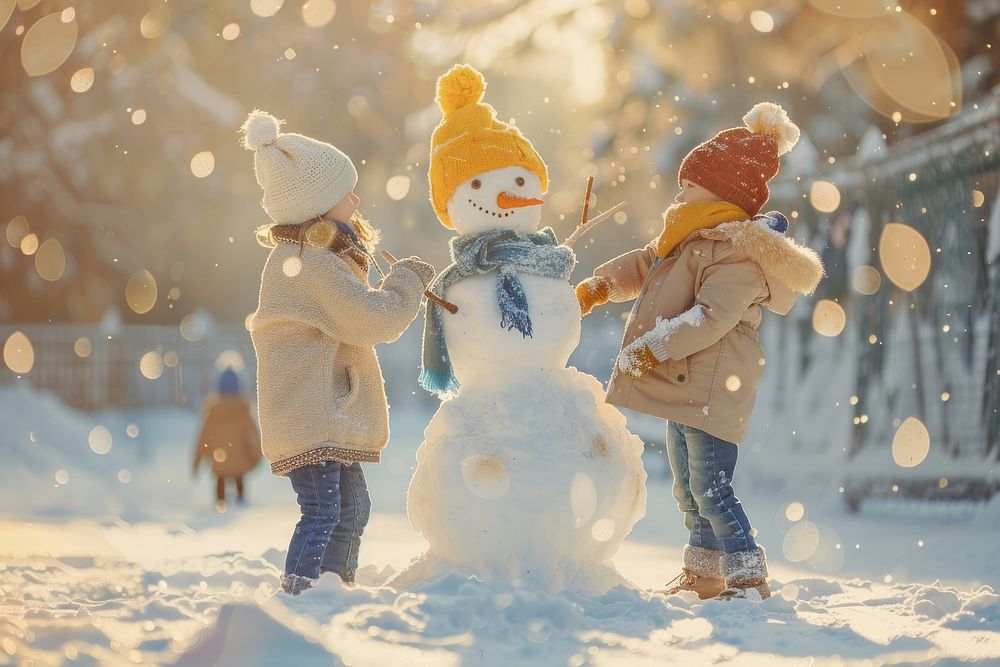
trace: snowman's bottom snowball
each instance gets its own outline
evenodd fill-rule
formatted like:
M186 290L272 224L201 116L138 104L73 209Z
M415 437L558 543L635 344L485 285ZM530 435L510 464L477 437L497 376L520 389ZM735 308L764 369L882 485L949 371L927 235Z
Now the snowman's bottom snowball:
M408 492L408 512L412 526L431 543L423 567L446 563L482 579L516 579L554 592L568 588L591 592L605 590L619 581L610 560L635 523L644 515L646 498L641 440L627 430L624 415L604 401L604 392L598 380L571 368L518 373L516 378L491 377L488 381L464 383L456 397L444 402L425 431L425 441L417 452L418 464Z

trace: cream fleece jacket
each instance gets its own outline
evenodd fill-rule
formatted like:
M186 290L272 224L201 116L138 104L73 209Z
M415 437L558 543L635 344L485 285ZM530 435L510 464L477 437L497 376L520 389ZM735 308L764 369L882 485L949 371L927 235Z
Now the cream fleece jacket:
M344 258L326 249L306 245L297 263L299 245L281 242L270 253L262 274L258 308L250 320L250 333L257 356L258 406L263 455L272 463L272 474L283 476L301 466L325 460L348 462L377 462L388 439L388 408L381 371L373 345L396 340L416 318L424 289L434 276L433 266L411 258L398 261L378 288L369 287L367 273L349 258Z

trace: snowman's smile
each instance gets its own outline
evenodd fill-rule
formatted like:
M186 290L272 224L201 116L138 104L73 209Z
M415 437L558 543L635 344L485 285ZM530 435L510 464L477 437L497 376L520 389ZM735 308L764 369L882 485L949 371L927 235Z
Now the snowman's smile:
M544 203L543 199L536 198L522 197L502 190L497 196L496 203L500 210L492 210L488 206L484 206L477 202L472 198L468 198L469 203L481 212L497 217L504 218L513 214L515 209L528 206L540 205Z

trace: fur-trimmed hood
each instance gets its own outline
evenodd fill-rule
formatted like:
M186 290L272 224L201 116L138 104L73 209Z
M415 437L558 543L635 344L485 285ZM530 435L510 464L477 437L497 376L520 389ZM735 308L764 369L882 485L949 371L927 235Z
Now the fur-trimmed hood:
M762 304L773 312L784 315L789 312L797 296L812 294L825 274L821 259L816 252L769 228L765 222L760 220L746 220L725 223L711 229L699 230L699 235L703 238L721 241L729 241L737 251L745 255L761 269L768 284L770 295Z

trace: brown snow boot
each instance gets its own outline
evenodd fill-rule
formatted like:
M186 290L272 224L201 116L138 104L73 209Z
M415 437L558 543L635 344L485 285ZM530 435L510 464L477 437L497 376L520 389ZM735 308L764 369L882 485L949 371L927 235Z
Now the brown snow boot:
M764 547L758 546L751 549L737 552L724 554L722 561L722 570L725 581L725 589L718 597L727 599L736 598L746 598L748 590L755 589L763 600L770 597L771 593L767 579L768 575Z
M682 573L672 581L664 592L668 596L684 591L693 591L702 599L708 599L716 597L727 587L722 574L722 564L723 552L719 551L685 545L683 553L683 564Z

